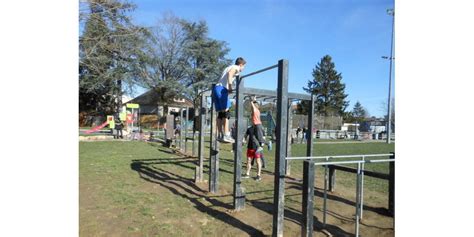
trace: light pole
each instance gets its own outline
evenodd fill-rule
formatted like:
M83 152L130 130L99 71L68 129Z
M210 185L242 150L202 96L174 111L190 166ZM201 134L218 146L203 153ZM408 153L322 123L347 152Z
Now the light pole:
M388 117L386 125L387 129L386 128L387 134L387 143L390 144L391 140L390 141L391 135L391 87L392 71L393 53L393 47L394 27L394 9L387 9L387 14L392 16L392 31L391 44L391 48L390 57L384 56L382 56L382 58L391 60L390 61L389 80L388 102Z

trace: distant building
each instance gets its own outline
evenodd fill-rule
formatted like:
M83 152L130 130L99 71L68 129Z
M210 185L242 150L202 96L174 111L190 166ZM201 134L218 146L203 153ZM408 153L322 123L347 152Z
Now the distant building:
M165 116L164 111L164 102L160 101L160 97L158 93L154 90L150 90L130 100L126 104L131 103L135 103L140 105L140 114L147 114L152 115ZM179 113L180 109L187 107L193 109L194 104L190 100L182 98L173 98L173 101L167 103L168 109L168 114L175 114ZM193 114L193 111L190 112Z
M386 130L386 122L384 118L379 118L371 117L367 122L370 129L370 132L374 133L378 133L385 132Z

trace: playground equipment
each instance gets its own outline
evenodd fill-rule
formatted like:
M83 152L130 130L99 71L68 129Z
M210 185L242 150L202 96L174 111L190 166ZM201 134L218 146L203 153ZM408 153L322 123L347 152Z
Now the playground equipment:
M108 125L109 125L109 128L112 129L115 127L114 116L111 116L109 115L104 123L101 124L85 132L85 134L89 134L95 132L96 132Z
M352 163L358 164L358 185L357 192L358 200L356 204L357 210L356 217L360 217L361 210L360 205L363 194L360 184L361 174L363 177L363 164L375 162L393 162L395 159L374 161L365 160L366 155L362 155L363 160L355 161L342 161L338 163L329 161L330 157L325 157L326 161L321 163L313 162L321 157L313 157L313 135L307 136L307 157L291 157L290 133L292 112L291 107L292 100L306 100L311 101L308 116L308 128L311 134L314 130L314 110L315 95L288 93L288 60L279 60L277 64L236 78L236 88L235 92L236 106L236 125L237 135L235 139L237 148L234 153L234 167L233 204L234 210L243 210L245 202L245 192L241 184L242 142L246 127L244 123L244 108L243 104L245 96L254 96L258 99L273 99L277 101L275 156L275 162L273 212L273 236L283 236L285 175L289 175L290 160L304 159L303 206L304 221L301 232L306 236L312 236L313 226L314 170L315 165L329 165ZM217 130L215 126L216 113L213 102L211 108L210 154L209 165L209 189L210 193L216 193L218 189L219 165L219 144L217 140ZM269 70L278 67L278 85L276 91L251 88L244 87L244 78ZM195 182L203 182L204 124L204 119L207 109L207 97L211 96L211 90L201 92L200 129L198 152L199 164L196 168ZM358 225L359 218L356 222L356 235L358 235ZM389 187L393 189L393 184Z
M128 139L133 140L140 138L137 136L140 132L140 125L139 121L140 108L139 104L135 104L129 103L130 104L126 104L126 117L127 131L129 131ZM135 128L135 124L136 122L136 126Z

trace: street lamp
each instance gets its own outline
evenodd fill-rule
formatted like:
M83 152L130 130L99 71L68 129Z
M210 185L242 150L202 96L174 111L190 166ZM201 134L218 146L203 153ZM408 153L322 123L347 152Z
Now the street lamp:
M391 48L390 57L384 56L382 56L383 59L387 59L390 60L389 80L388 103L388 119L386 125L387 129L387 143L390 144L391 130L391 87L392 71L393 53L393 46L394 26L394 9L387 9L387 14L392 16L392 31L391 44Z

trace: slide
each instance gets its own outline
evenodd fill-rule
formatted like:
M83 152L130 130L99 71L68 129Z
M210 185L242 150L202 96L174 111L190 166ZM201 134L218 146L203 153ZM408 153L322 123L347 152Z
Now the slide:
M108 121L104 122L104 123L93 128L85 132L85 134L89 134L93 132L95 132L101 129L109 124L109 121Z

